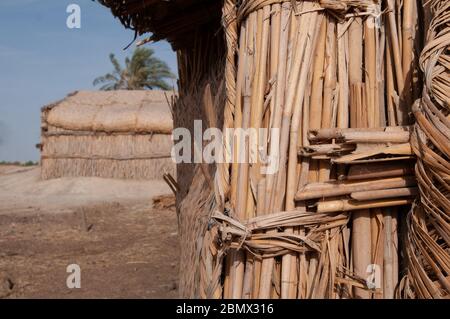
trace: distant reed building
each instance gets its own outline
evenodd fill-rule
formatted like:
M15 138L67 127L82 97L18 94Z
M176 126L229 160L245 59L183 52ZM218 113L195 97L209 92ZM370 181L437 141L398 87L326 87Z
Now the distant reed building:
M90 176L109 178L134 179L160 179L165 172L175 175L175 165L171 159L170 154L172 144L171 137L173 123L169 103L172 96L172 92L156 91L100 91L96 92L80 91L69 95L63 100L42 108L41 121L41 179L49 179L63 177Z

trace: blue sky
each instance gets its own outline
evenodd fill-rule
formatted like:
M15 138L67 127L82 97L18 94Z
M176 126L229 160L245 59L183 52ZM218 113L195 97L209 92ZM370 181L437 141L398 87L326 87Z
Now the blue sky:
M112 15L108 9L91 0L0 0L0 160L16 161L39 160L39 153L35 146L40 140L40 107L62 98L76 90L94 90L92 83L93 79L112 70L108 57L109 53L114 53L122 63L124 58L132 52L134 45L126 51L122 50L133 40L134 32L126 29ZM168 63L172 70L176 72L176 58L167 41L149 45L155 50L157 56ZM81 6L81 29L69 29L66 25L66 20L69 14L65 12L67 7L71 3Z

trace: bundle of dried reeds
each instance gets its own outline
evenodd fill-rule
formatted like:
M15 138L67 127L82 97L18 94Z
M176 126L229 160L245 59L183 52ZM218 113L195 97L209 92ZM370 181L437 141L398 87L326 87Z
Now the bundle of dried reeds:
M406 239L405 238L408 266L408 273L404 279L400 296L415 298L449 298L450 294L450 143L450 50L450 2L435 0L428 3L430 7L431 21L425 47L420 58L420 65L425 75L425 85L422 98L414 106L413 111L417 121L412 139L412 148L417 156L416 173L420 192L420 196L408 216Z
M279 129L280 135L269 133L259 137L263 142L258 149L263 158L272 156L279 166L275 174L261 174L262 162L232 164L229 190L225 205L230 217L217 213L213 215L217 225L220 254L226 253L222 298L392 298L398 281L398 257L397 206L409 204L417 190L409 169L412 152L408 143L410 132L408 115L410 102L416 98L418 82L415 53L418 9L414 1L313 1L247 0L238 7L228 6L224 13L225 32L235 32L235 26L230 27L230 17L236 16L237 30L235 59L228 57L227 63L237 63L236 77L227 76L227 95L236 97L230 105L235 128L256 128ZM237 152L251 158L249 140L237 144ZM370 290L365 281L370 274L377 278L378 289ZM249 227L261 221L262 227ZM212 280L217 285L221 278Z

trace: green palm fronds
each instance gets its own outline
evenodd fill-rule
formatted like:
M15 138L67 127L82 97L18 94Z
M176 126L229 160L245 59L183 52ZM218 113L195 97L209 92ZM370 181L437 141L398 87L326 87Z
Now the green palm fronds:
M114 68L113 72L96 78L93 83L94 86L101 85L100 90L131 90L154 89L170 90L174 87L165 81L176 77L171 71L167 64L163 61L154 56L154 50L143 47L135 49L132 56L125 59L125 66L123 69L113 53L109 57Z

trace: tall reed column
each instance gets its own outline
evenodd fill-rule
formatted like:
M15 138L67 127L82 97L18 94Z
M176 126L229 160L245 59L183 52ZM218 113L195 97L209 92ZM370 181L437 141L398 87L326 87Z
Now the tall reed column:
M417 74L414 53L404 52L413 48L417 8L406 1L403 8L400 0L372 1L267 1L243 0L236 9L236 25L230 24L231 30L239 30L237 37L228 36L228 63L236 62L237 70L227 67L226 82L235 77L235 85L227 85L230 100L225 110L225 122L233 125L235 129L254 130L246 138L234 140L234 155L245 161L227 167L230 178L224 173L215 180L229 181L229 194L223 186L225 200L237 225L243 225L239 231L222 234L229 241L224 276L224 298L392 298L398 279L398 261L397 206L411 203L411 196L416 190L410 178L401 176L412 172L400 170L389 161L397 159L379 157L411 156L411 151L408 145L409 131L391 127L407 124L415 78L409 74ZM381 289L374 290L363 281L370 275L366 272L373 263L381 279ZM283 225L284 214L297 214L308 219L308 223L294 222ZM323 212L330 218L339 217L336 222L318 226ZM333 135L314 140L313 132L325 131ZM273 222L272 227L251 228L263 220ZM267 159L277 167L274 172L266 173ZM230 0L224 2L224 18L232 8ZM398 143L397 154L382 151ZM355 132L357 140L345 137L345 132ZM374 155L361 156L374 150ZM222 232L231 231L222 225ZM363 184L367 189L357 190ZM366 173L360 167L368 167Z

